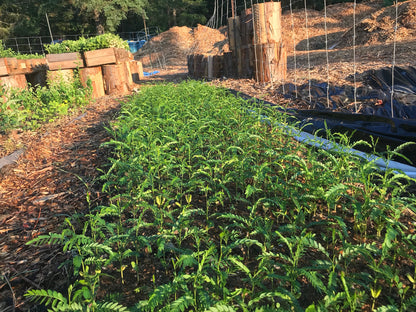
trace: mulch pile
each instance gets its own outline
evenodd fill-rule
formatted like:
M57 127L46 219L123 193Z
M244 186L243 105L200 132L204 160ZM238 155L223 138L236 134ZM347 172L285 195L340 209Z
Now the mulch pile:
M144 66L153 66L158 67L186 65L187 55L195 53L200 53L217 55L229 51L228 41L226 31L226 27L219 29L214 29L201 25L199 25L193 29L185 26L179 27L173 27L153 38L141 49L135 54L135 59L140 60Z
M391 43L395 40L399 42L406 42L411 38L416 39L416 1L407 1L397 4L397 30L395 33L396 21L396 7L395 5L383 8L375 12L369 17L362 20L361 22L357 23L356 32L356 45L373 45L378 44ZM353 29L349 29L341 38L337 43L337 48L351 47L353 43Z

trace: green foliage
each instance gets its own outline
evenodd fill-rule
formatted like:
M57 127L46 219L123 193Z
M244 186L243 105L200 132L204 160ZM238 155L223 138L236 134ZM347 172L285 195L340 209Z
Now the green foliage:
M91 311L108 312L124 312L128 311L125 307L115 302L109 302L88 304L84 303L77 302L76 300L69 302L62 294L55 291L49 290L30 290L24 295L30 298L31 300L52 308L47 311L66 312L87 312Z
M12 89L8 90L4 88L0 89L0 131L6 131L17 128L26 129L34 129L39 128L42 124L54 121L58 118L68 114L88 104L90 100L91 88L84 88L81 83L78 74L75 73L73 82L68 82L61 81L48 87L43 87L24 89Z
M60 53L79 52L90 51L99 49L115 47L116 48L122 48L129 51L128 43L117 35L111 34L110 33L88 38L87 39L82 37L77 40L66 40L60 43L48 44L45 45L45 48L48 53Z
M75 0L72 2L75 7L80 9L85 14L90 14L96 25L97 33L101 34L105 31L114 32L120 23L120 21L126 19L128 13L134 13L140 16L144 16L144 8L147 3L147 0L119 0L115 1L111 0L97 0L91 1Z
M229 94L225 91L200 82L191 81L176 85L160 85L144 87L138 94L122 105L121 115L109 130L113 140L105 144L113 150L110 167L102 174L103 189L110 197L110 204L91 209L88 214L71 222L61 235L64 250L73 252L72 264L77 278L78 301L98 302L97 294L104 276L101 271L105 268L121 285L134 278L135 290L141 293L141 299L132 307L132 311L302 311L359 311L364 305L380 311L412 309L415 305L416 291L414 216L416 200L406 189L414 180L391 170L380 172L375 164L341 152L332 152L309 148L293 140L282 128L282 124L290 126L285 116L272 108L248 103ZM57 243L59 235L37 237L33 243ZM151 263L156 267L149 287L149 270L143 270L142 263ZM336 133L336 138L348 145L349 137ZM81 224L82 229L76 230L72 224Z

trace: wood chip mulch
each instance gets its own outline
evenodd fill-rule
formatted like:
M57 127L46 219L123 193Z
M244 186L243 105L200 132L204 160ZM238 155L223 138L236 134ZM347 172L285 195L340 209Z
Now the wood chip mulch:
M2 167L0 174L0 311L28 311L29 306L33 312L33 303L29 303L23 296L28 289L55 289L66 293L66 285L71 273L57 267L68 258L59 247L42 246L38 247L25 245L28 241L41 234L58 231L67 216L79 212L85 212L88 207L86 196L87 192L91 193L92 206L106 201L100 192L98 167L105 167L109 151L100 145L110 139L105 127L117 113L121 98L104 97L89 105L85 111L53 125L48 125L49 129L42 129L38 134L12 133L13 140L24 146L24 152L15 164Z

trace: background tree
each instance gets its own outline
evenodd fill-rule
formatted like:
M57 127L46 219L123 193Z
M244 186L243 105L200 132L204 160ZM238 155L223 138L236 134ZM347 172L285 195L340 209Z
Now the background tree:
M84 14L82 14L80 9L76 7L68 0L44 0L42 4L39 7L38 14L42 31L42 35L48 35L49 31L46 19L46 13L48 16L52 32L54 36L58 36L76 34L94 34L96 31L95 25L91 21L91 16Z
M4 38L20 34L24 31L27 37L39 33L39 28L37 22L36 14L33 14L33 12L37 12L38 4L32 1L28 0L23 0L18 2L11 0L3 0L0 6L0 38Z
M117 28L122 20L126 18L129 12L135 13L139 16L145 15L145 7L147 3L147 0L92 0L88 1L82 0L71 0L74 7L79 8L81 15L89 15L94 20L97 34L101 34L107 31L112 32L116 31Z
M0 39L3 39L9 36L10 33L13 26L16 22L17 21L19 16L17 7L12 1L8 0L4 0L0 5Z
M204 24L207 22L207 18L212 12L210 8L212 1L204 0L154 0L147 6L146 10L148 18L147 24L151 26L157 26L164 30L174 26L187 26L192 27L198 24Z

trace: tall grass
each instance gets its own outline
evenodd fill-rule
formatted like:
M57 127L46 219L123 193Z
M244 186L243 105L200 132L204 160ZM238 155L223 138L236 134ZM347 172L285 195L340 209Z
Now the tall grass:
M32 244L59 243L74 254L73 265L77 280L70 287L72 295L64 304L77 303L92 311L102 311L104 305L114 305L118 311L122 304L132 311L371 311L405 311L416 307L415 237L414 230L415 197L406 188L415 181L391 170L379 171L376 165L347 154L336 154L304 146L285 134L284 130L275 125L288 123L287 117L271 108L255 106L233 96L223 90L198 82L186 82L179 85L160 85L143 88L138 95L123 104L121 115L109 130L113 138L107 145L113 147L113 156L103 177L103 190L112 196L108 206L92 207L90 213L76 220L67 219L68 227L60 234L43 235L33 240ZM46 302L58 310L64 299L48 300L50 294L40 290L26 294L34 299ZM80 229L72 225L83 221ZM106 300L117 297L116 304Z

